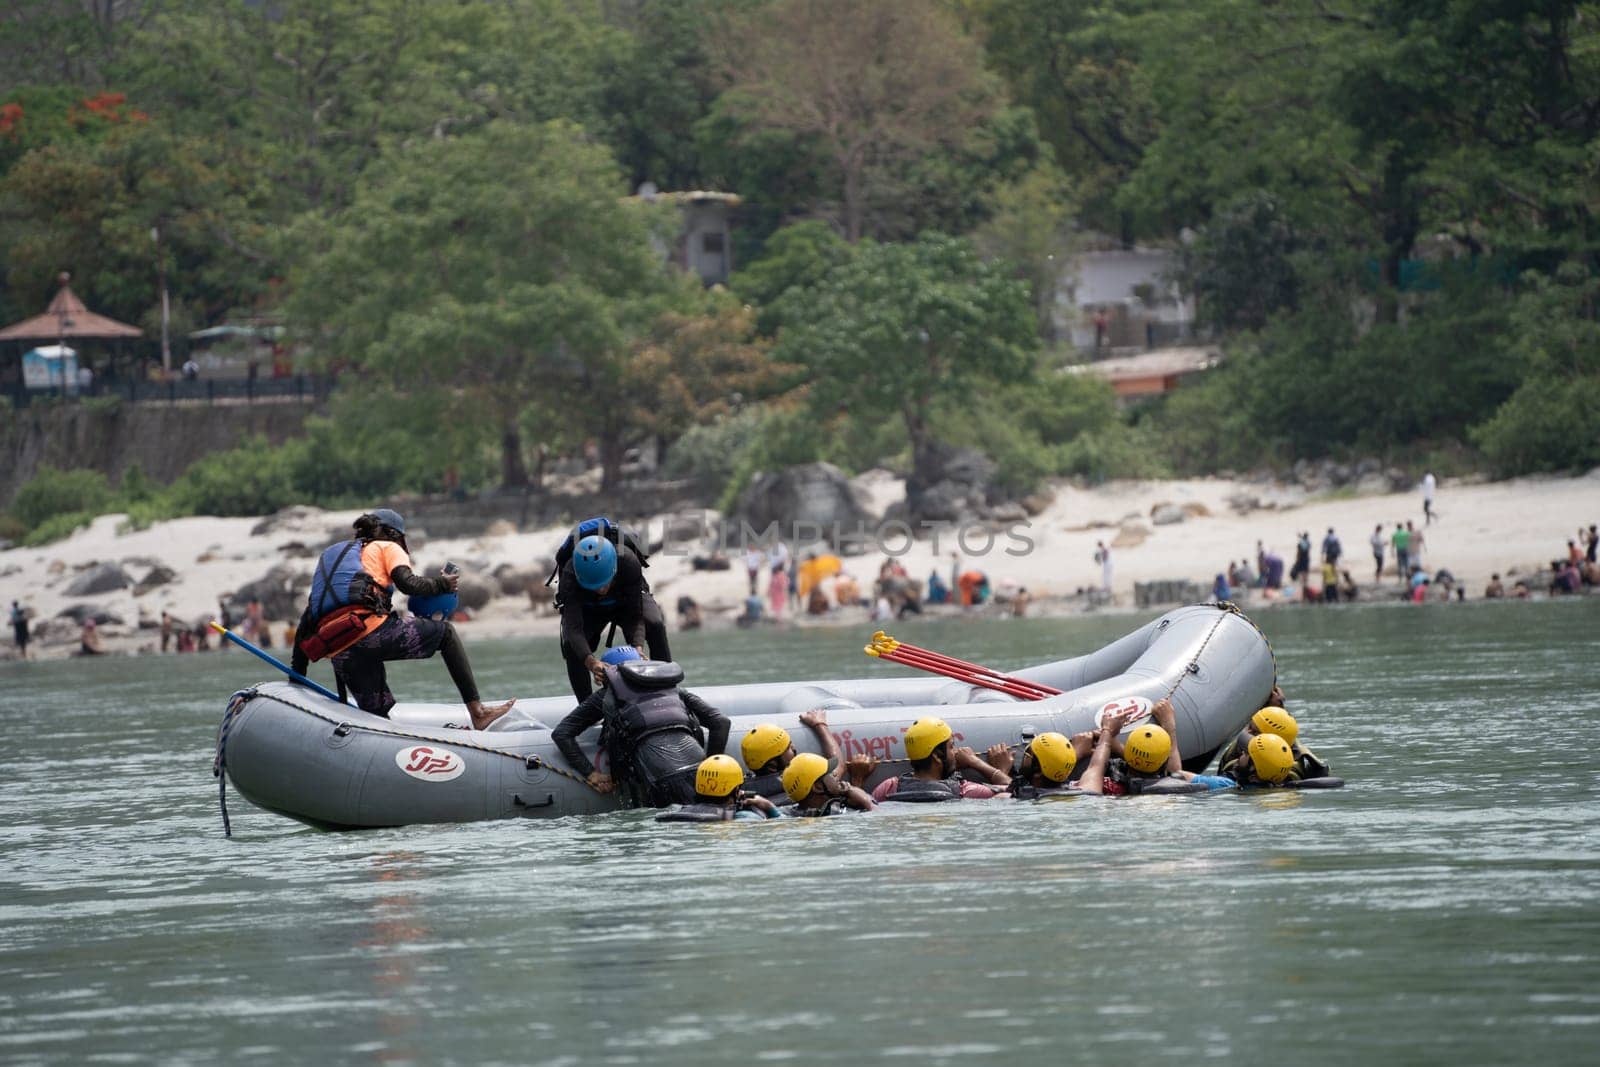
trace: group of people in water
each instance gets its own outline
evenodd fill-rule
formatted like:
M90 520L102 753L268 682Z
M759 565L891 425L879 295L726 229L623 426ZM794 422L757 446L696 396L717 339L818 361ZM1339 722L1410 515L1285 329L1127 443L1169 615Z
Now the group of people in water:
M921 717L904 731L905 772L864 788L882 764L869 756L843 758L821 708L798 718L814 734L817 752L798 752L785 728L766 722L750 729L739 743L743 766L725 753L732 725L727 717L682 686L683 670L671 660L664 621L643 574L648 558L644 548L616 524L601 518L580 523L556 553L557 606L562 619L560 646L577 705L556 727L551 737L573 770L599 793L619 792L634 806L669 808L663 820L694 821L828 815L868 811L883 803L1080 794L1115 796L1250 786L1278 787L1328 777L1327 766L1298 744L1298 728L1277 687L1243 733L1222 754L1218 775L1199 775L1183 769L1171 701L1106 715L1096 728L1070 737L1052 732L1026 738L1018 751L999 743L980 755L960 744L952 728L940 718ZM387 684L385 662L441 655L477 730L485 729L513 705L483 703L451 616L458 576L449 564L435 577L417 574L406 547L404 518L384 507L356 519L352 537L322 552L294 641L292 671L302 676L311 661L330 658L340 692L370 714L386 717L396 701ZM598 769L579 745L580 736L599 725L607 770ZM602 632L609 626L625 643L601 651ZM393 610L394 591L410 596L407 613Z

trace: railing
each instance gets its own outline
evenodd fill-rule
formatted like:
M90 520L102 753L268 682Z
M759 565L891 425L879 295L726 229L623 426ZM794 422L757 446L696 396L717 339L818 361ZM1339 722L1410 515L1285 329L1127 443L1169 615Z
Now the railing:
M176 379L168 381L96 380L85 386L58 386L45 389L31 389L14 383L4 390L14 407L21 408L40 401L70 403L86 399L112 397L132 403L149 403L223 405L297 402L318 403L325 400L336 381L330 376L302 374L283 378L214 378Z

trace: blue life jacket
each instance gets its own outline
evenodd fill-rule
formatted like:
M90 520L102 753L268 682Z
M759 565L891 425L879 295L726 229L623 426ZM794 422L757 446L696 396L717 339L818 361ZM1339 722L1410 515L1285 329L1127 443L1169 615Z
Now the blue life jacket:
M358 604L373 606L378 591L372 577L366 573L362 563L362 541L355 539L333 544L323 552L314 573L308 603L310 616L314 620L319 620L338 608Z

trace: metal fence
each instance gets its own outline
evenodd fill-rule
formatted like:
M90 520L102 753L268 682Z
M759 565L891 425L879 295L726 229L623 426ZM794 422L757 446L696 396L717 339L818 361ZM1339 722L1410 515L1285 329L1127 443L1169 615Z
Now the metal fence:
M282 378L213 378L179 379L158 382L126 380L96 380L86 386L61 386L44 389L29 389L18 383L6 387L5 393L16 408L43 401L71 403L86 399L112 397L132 403L224 405L297 402L317 403L325 400L335 383L333 378L321 375L296 375Z

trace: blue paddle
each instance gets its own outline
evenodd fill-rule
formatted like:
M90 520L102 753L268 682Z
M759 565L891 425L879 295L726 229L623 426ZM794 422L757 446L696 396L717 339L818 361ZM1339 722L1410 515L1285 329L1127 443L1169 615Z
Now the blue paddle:
M328 698L340 703L347 703L340 699L338 695L305 676L297 672L250 642L235 634L215 619L208 624L220 635L286 674L290 679Z

